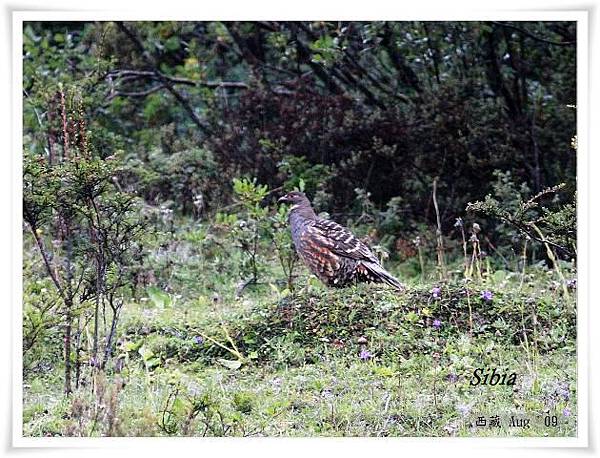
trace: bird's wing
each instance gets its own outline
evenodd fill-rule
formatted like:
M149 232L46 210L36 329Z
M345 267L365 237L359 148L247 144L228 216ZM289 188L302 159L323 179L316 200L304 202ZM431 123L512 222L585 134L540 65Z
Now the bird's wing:
M330 250L338 255L356 260L364 260L380 264L377 258L367 246L346 228L332 221L323 219L316 219L311 227L318 235L319 239L326 241L326 245Z
M342 257L333 252L333 244L331 240L313 228L309 227L300 235L299 241L298 252L303 261L307 264L311 271L324 281L329 283L329 279L334 279L338 270L342 267L341 258Z

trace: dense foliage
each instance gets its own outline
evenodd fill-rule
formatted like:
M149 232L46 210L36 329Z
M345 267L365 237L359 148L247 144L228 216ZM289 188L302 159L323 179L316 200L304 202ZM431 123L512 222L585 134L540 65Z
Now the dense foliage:
M534 381L497 398L499 408L525 405L572 412L575 395L557 396L556 389L573 390L576 310L576 25L572 22L116 22L33 22L24 24L23 68L24 376L27 382L25 421L27 434L108 435L128 434L207 435L296 434L469 435L474 428L456 406L485 403L488 393L465 394L455 380L466 380L474 366L471 351L492 364L491 347ZM277 196L291 189L305 190L318 211L351 228L410 286L404 297L361 289L327 293L299 266L286 225L287 208L276 206ZM331 412L310 408L336 382L319 380L319 370L329 375L344 366L351 375ZM419 397L420 377L433 387L430 410L418 408L392 393L393 377L411 377L405 394ZM268 404L269 376L284 377L308 377L316 399L303 399L304 382L291 382L289 396ZM355 402L362 378L376 383L366 408ZM214 389L228 371L239 375L224 382L233 393ZM576 425L566 422L557 435L571 435ZM40 402L49 391L55 401L50 410ZM247 393L255 382L261 387L255 399ZM188 374L206 370L201 381Z
M434 221L423 199L436 175L442 177L440 184L444 225L449 224L469 200L479 199L490 191L494 169L511 170L516 180L528 183L534 193L564 181L574 191L575 157L570 143L575 133L575 27L573 23L307 23L86 23L27 24L25 31L26 128L39 131L32 108L45 112L48 107L39 96L55 90L56 82L84 85L91 130L104 145L104 157L122 147L133 173L129 184L148 199L172 199L190 213L194 196L202 193L207 206L215 207L231 195L231 179L245 173L274 188L286 182L290 169L281 166L291 157L305 160L300 164L307 172L318 166L318 182L313 185L332 195L327 209L343 212L352 207L356 186L367 190L380 208L395 196L403 198L402 210L407 220ZM34 139L37 153L41 155L47 134Z

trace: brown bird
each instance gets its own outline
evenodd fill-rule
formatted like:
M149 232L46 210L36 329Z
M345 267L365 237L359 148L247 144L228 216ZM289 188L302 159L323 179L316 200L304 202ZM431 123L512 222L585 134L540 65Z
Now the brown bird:
M386 283L399 290L404 290L404 286L382 267L378 259L369 248L346 228L332 221L318 217L312 208L310 202L304 193L293 191L280 198L277 202L291 204L289 220L293 242L297 252L300 257L310 270L314 274L326 285L334 287L340 287L359 282L365 282Z

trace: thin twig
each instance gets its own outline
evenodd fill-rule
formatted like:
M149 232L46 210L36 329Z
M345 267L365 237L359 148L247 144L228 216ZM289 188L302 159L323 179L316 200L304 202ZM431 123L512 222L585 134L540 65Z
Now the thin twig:
M496 21L492 21L492 23L497 25L515 30L537 41L553 45L560 46L572 46L576 44L576 41L569 41L559 42L542 38L537 36L530 32L520 27L508 23Z
M211 132L210 128L200 119L190 104L190 102L178 91L174 87L173 82L158 70L158 66L151 54L145 49L142 43L136 35L132 31L128 29L122 21L117 21L116 23L118 27L133 43L137 47L146 63L153 69L153 72L163 84L168 91L175 98L188 114L193 122L200 130L206 134L210 134Z
M437 227L436 231L437 245L438 264L441 270L442 279L446 277L443 240L440 215L437 200L437 184L439 177L435 177L433 181L433 191L432 195L434 207L436 215Z

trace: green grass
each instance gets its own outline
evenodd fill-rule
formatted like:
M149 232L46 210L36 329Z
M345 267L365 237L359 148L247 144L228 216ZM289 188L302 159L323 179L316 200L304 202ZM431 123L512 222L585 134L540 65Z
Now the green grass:
M59 435L115 435L138 436L170 435L301 436L575 436L577 424L575 294L564 297L553 272L540 265L528 268L525 274L497 270L465 283L459 269L446 282L410 280L407 291L401 295L381 285L364 285L343 289L326 289L303 270L294 293L286 290L275 263L266 263L263 283L245 290L242 298L234 295L239 279L234 267L239 260L233 252L229 258L210 246L195 254L192 240L167 254L180 257L169 272L169 287L149 287L140 298L127 304L120 323L116 359L124 363L121 371L112 366L103 374L84 367L81 386L67 399L62 394L62 366L55 358L45 369L28 371L25 378L24 434L30 436ZM517 373L516 386L471 386L469 382L475 368L496 368L500 373ZM501 427L476 427L478 416L488 417L500 415ZM530 428L509 427L509 417L530 419ZM556 417L557 426L545 426L545 416ZM432 287L441 287L440 298L432 297ZM485 289L494 295L491 301L481 298ZM438 330L433 324L435 319L442 323Z

